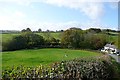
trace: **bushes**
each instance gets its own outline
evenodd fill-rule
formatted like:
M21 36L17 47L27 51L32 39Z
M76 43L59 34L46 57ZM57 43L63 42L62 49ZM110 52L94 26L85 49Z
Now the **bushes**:
M26 49L37 47L42 47L40 46L44 44L44 40L42 36L35 34L34 34L31 32L25 32L21 34L21 35L13 37L13 39L7 42L3 42L2 47L3 45L2 50L4 51L17 50L21 49L25 49L28 48Z
M44 47L49 48L60 48L61 46L59 40L60 39L56 39L52 37L50 39L46 39L45 42L44 46L45 45Z
M104 34L96 34L90 33L86 31L79 29L75 28L71 28L63 32L63 34L61 38L61 41L57 39L54 38L54 36L53 38L49 32L45 32L44 35L46 38L45 40L42 36L32 33L30 29L29 28L24 31L24 29L22 33L22 34L13 38L11 41L4 43L3 41L3 51L7 50L11 50L26 49L37 47L39 48L43 47L47 48L45 47L56 48L61 48L61 46L65 48L72 48L77 49L75 48L87 49L91 49L95 50L100 49L108 42L106 38L108 37Z
M84 41L80 43L83 45L80 47L85 48L86 48L95 50L100 49L108 42L106 38L108 37L105 35L99 35L91 34L88 34L84 35Z
M26 48L26 39L20 35L21 36L17 36L13 38L13 39L8 42L2 44L3 46L2 50L4 51L9 50L15 50L22 49Z
M71 77L80 78L83 80L107 80L112 78L113 76L112 77L113 74L111 64L108 63L108 62L100 60L91 60L87 59L89 60L85 59L87 60L83 59L78 60L80 59L76 60L75 60L67 62L64 63L65 67L65 70L67 71L64 72L66 76L66 77L70 77L73 78Z
M63 47L72 48L79 48L80 44L79 44L83 39L83 31L78 29L69 29L65 31L64 31L61 39L61 43Z
M92 33L88 33L84 31L76 29L69 29L65 31L64 30L63 35L61 39L61 43L63 47L72 48L78 48L87 49L91 49L95 50L100 49L108 42L106 38L107 38L107 36L102 34L101 35L97 34L97 35Z
M22 33L22 35L26 40L26 48L29 48L27 49L35 47L41 47L39 46L44 45L44 38L42 36L35 34L31 32L24 32L26 33Z
M71 79L75 78L73 79L91 80L108 80L113 78L113 72L112 65L109 61L111 60L108 60L100 58L99 59L93 58L91 59L83 58L81 59L76 59L67 61L63 61L59 63L54 63L53 65L49 66L46 67L41 65L36 67L26 67L22 66L10 68L5 70L2 72L3 78L3 79L10 78L10 79L13 78L19 79L22 78L27 78L31 79L35 78L39 79L37 78L42 78L42 79L46 78L50 79L48 78L56 79L54 78L63 79Z
M33 33L29 31L30 32L23 32L19 35L14 37L10 40L5 42L2 42L2 50L4 51L8 51L17 50L24 49L39 48L44 48L48 47L55 48L60 48L61 46L59 40L60 39L56 39L52 37L48 38L50 39L45 39L41 36Z

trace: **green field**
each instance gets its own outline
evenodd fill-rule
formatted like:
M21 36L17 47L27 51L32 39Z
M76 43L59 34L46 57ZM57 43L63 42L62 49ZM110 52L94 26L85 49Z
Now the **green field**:
M87 57L89 58L93 56L95 57L96 56L101 56L102 54L95 52L80 50L76 50L64 49L50 48L48 49L42 49L26 50L21 50L15 51L3 52L2 55L2 67L3 69L9 66L10 67L14 65L15 66L23 65L26 66L36 66L41 64L43 65L47 64L46 65L50 64L54 62L58 62L64 60L68 60L76 58Z
M49 33L51 37L53 37L57 39L60 39L62 34L62 32L51 32ZM45 38L46 38L45 34L47 33L35 33L42 36Z
M2 38L2 42L5 42L10 40L15 36L20 35L20 33L13 34L11 33L9 34L0 34L0 36L3 36L1 37L0 37L0 41ZM62 34L61 32L55 32L57 33L52 32L54 33L50 33L50 36L56 38L56 39L60 39L60 38ZM45 34L47 33L35 33L42 36L45 38L46 38Z
M11 40L14 36L21 35L19 34L0 34L1 35L3 36L1 37L0 36L0 40L2 38L2 42L5 42Z

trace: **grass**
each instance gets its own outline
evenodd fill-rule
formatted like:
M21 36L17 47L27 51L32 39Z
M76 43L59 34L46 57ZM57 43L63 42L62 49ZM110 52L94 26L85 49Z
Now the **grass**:
M62 34L62 32L50 32L50 36L56 38L56 39L60 39ZM47 33L35 33L42 36L45 38L46 38L45 35Z
M0 40L2 40L2 42L6 42L10 40L15 36L20 35L20 33L15 34L11 33L9 34L0 34ZM50 36L53 37L57 39L61 39L60 38L62 34L61 32L55 32L57 33L52 32L51 31ZM45 35L45 33L35 33L42 36L45 38L46 38ZM1 38L1 36L2 36L2 37Z
M20 34L0 34L0 36L2 35L2 37L1 37L0 38L2 41L3 42L9 41L10 40L15 36L20 35Z
M28 66L36 66L41 64L44 65L48 65L52 63L57 62L64 60L68 60L76 58L87 57L89 58L95 56L101 56L102 54L95 52L88 51L82 50L78 50L62 49L56 49L58 48L54 49L56 48L52 49L54 48L51 48L47 49L42 49L26 50L21 50L15 51L3 52L2 55L2 68L5 69L7 67L17 66L21 65ZM67 56L67 57L65 56L66 54Z

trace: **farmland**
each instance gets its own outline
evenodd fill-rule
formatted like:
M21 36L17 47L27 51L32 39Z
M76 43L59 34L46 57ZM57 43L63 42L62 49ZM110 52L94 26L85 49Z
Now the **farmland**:
M20 35L21 33L16 33L16 34L13 34L11 33L11 34L0 34L0 36L2 36L2 37L0 37L0 40L2 38L2 42L5 42L11 40L14 36ZM109 35L109 37L107 37L107 38L110 42L115 42L115 45L118 46L118 36L117 35ZM62 36L62 32L51 32L49 33L50 34L50 37L53 37L57 39L61 39L61 36ZM42 31L41 33L35 33L44 37L44 38L46 38L46 35L47 33L43 33ZM102 35L102 34L96 34L96 35ZM115 34L115 33L111 33L111 34ZM117 34L117 33L116 33Z
M68 60L76 58L85 57L89 57L87 58L94 56L101 56L100 52L99 54L96 52L86 51L82 50L78 50L62 49L56 49L50 48L48 49L43 49L27 50L23 50L13 51L3 52L2 57L2 63L3 63L2 65L3 69L8 66L11 67L14 65L15 66L23 65L28 66L36 66L41 64L46 65L51 64L51 63L60 61L64 60Z
M1 37L0 38L1 39L2 37L2 42L5 42L10 40L15 36L20 35L20 33L13 34L11 33L9 34L0 34L0 36L3 36ZM56 39L60 39L60 38L62 34L61 32L55 32L57 33L52 32L54 33L50 33L50 36L56 38ZM45 33L35 33L42 36L45 38L46 38Z
M75 59L77 58L78 59L77 61L79 62L79 59L83 59L85 60L85 64L84 64L87 68L87 64L86 59L91 59L87 61L89 62L90 60L90 64L93 64L97 59L95 60L92 58L98 58L104 56L104 55L99 52L95 51L91 51L95 49L90 49L86 50L83 48L85 50L82 50L82 48L62 48L64 47L59 48L55 48L49 47L51 48L43 47L35 47L31 48L28 48L18 49L11 51L7 50L9 51L2 52L1 58L2 56L2 67L3 71L15 69L11 72L6 74L6 72L3 72L4 76L5 77L3 78L8 77L4 75L8 75L12 77L17 70L19 70L19 66L21 65L27 68L28 69L30 69L26 67L33 67L34 70L34 67L43 65L44 66L49 67L53 65L53 63L58 64L64 61L69 61L73 60L72 62L70 65L71 66L73 62L74 65L79 66L76 64L74 64L74 62L77 63L74 60ZM64 39L60 37L63 36L62 33L63 32L49 32L51 33L46 32L44 33L34 33L43 36L43 38L47 40L47 39L52 38L53 38L61 40L60 44L61 42L62 44L62 39ZM16 34L1 34L2 36L2 42L9 42L9 40L11 40L14 42L13 40L16 40L13 37L20 35L20 32L18 35L18 33ZM118 43L117 39L118 39L117 35L110 35L107 37L104 38L111 42L115 42L116 47ZM111 61L109 57L106 57L108 58L104 60L107 61L108 61L108 64L106 64L105 64L109 72L109 65L108 67L109 61ZM100 33L96 34L95 35L95 36L98 35L97 37L100 36L104 36L104 34ZM95 62L103 67L104 67L103 63L99 62ZM103 73L107 71L101 70L105 68L103 68L96 66L96 68L100 68L100 70L104 71ZM33 39L34 40L35 38L33 34L32 33L31 40ZM118 74L119 72L120 71L116 69L116 73ZM19 40L16 44L22 41L23 40ZM28 74L29 71L26 71L25 74ZM17 72L17 75L21 75L23 73L19 74ZM22 45L20 44L16 46L15 47ZM10 48L14 46L12 44ZM81 36L78 36L78 37L74 39L76 39ZM22 68L23 67L20 67L20 71ZM95 39L96 39L96 37L92 37ZM114 69L111 66L112 70ZM89 66L90 68L93 66ZM102 48L104 46L103 44ZM91 47L90 45L89 49ZM118 66L115 67L118 68ZM44 67L43 71L45 69ZM20 39L19 36L18 38ZM49 69L51 70L50 67ZM93 34L92 36L94 36ZM102 37L101 39L103 39ZM90 40L92 40L91 38ZM62 69L61 67L60 69ZM94 73L93 71L92 73ZM31 72L30 74L32 74ZM42 42L43 44L43 41ZM93 63L92 62L93 60ZM67 69L66 70L67 72ZM84 69L83 70L84 72Z

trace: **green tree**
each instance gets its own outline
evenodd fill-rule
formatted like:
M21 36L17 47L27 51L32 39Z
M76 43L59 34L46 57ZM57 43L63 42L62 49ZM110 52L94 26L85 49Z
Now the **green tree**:
M20 32L26 32L26 30L24 29Z
M43 31L39 28L38 31L39 32Z
M103 48L104 45L108 42L107 37L107 35L102 34L104 35L98 35L97 33L97 35L90 33L88 34L86 34L84 40L83 47L82 45L83 48L94 49L99 49Z
M24 29L20 32L32 32L30 28L25 28L27 29Z
M8 42L4 43L6 42L3 43L3 49L2 47L3 51L8 50L15 50L22 49L26 48L26 39L20 35L18 36L13 37L13 39Z
M28 32L32 32L30 28L27 28L26 31Z
M27 33L23 33L22 35L26 40L27 48L30 48L42 45L44 44L44 38L42 36L35 34L34 34L31 32L25 32Z
M101 29L97 28L92 28L88 29L89 32L96 33L100 33L101 31Z
M3 51L8 50L14 50L24 49L28 48L26 49L37 47L42 47L43 44L44 46L44 38L42 36L35 34L31 32L25 32L21 34L21 35L13 37L13 39L8 42L4 43L3 44Z
M83 33L82 30L74 29L70 29L65 31L64 31L61 39L61 43L64 47L68 47L69 49L69 47L74 48L79 48L80 42L82 41L83 37L82 38Z

